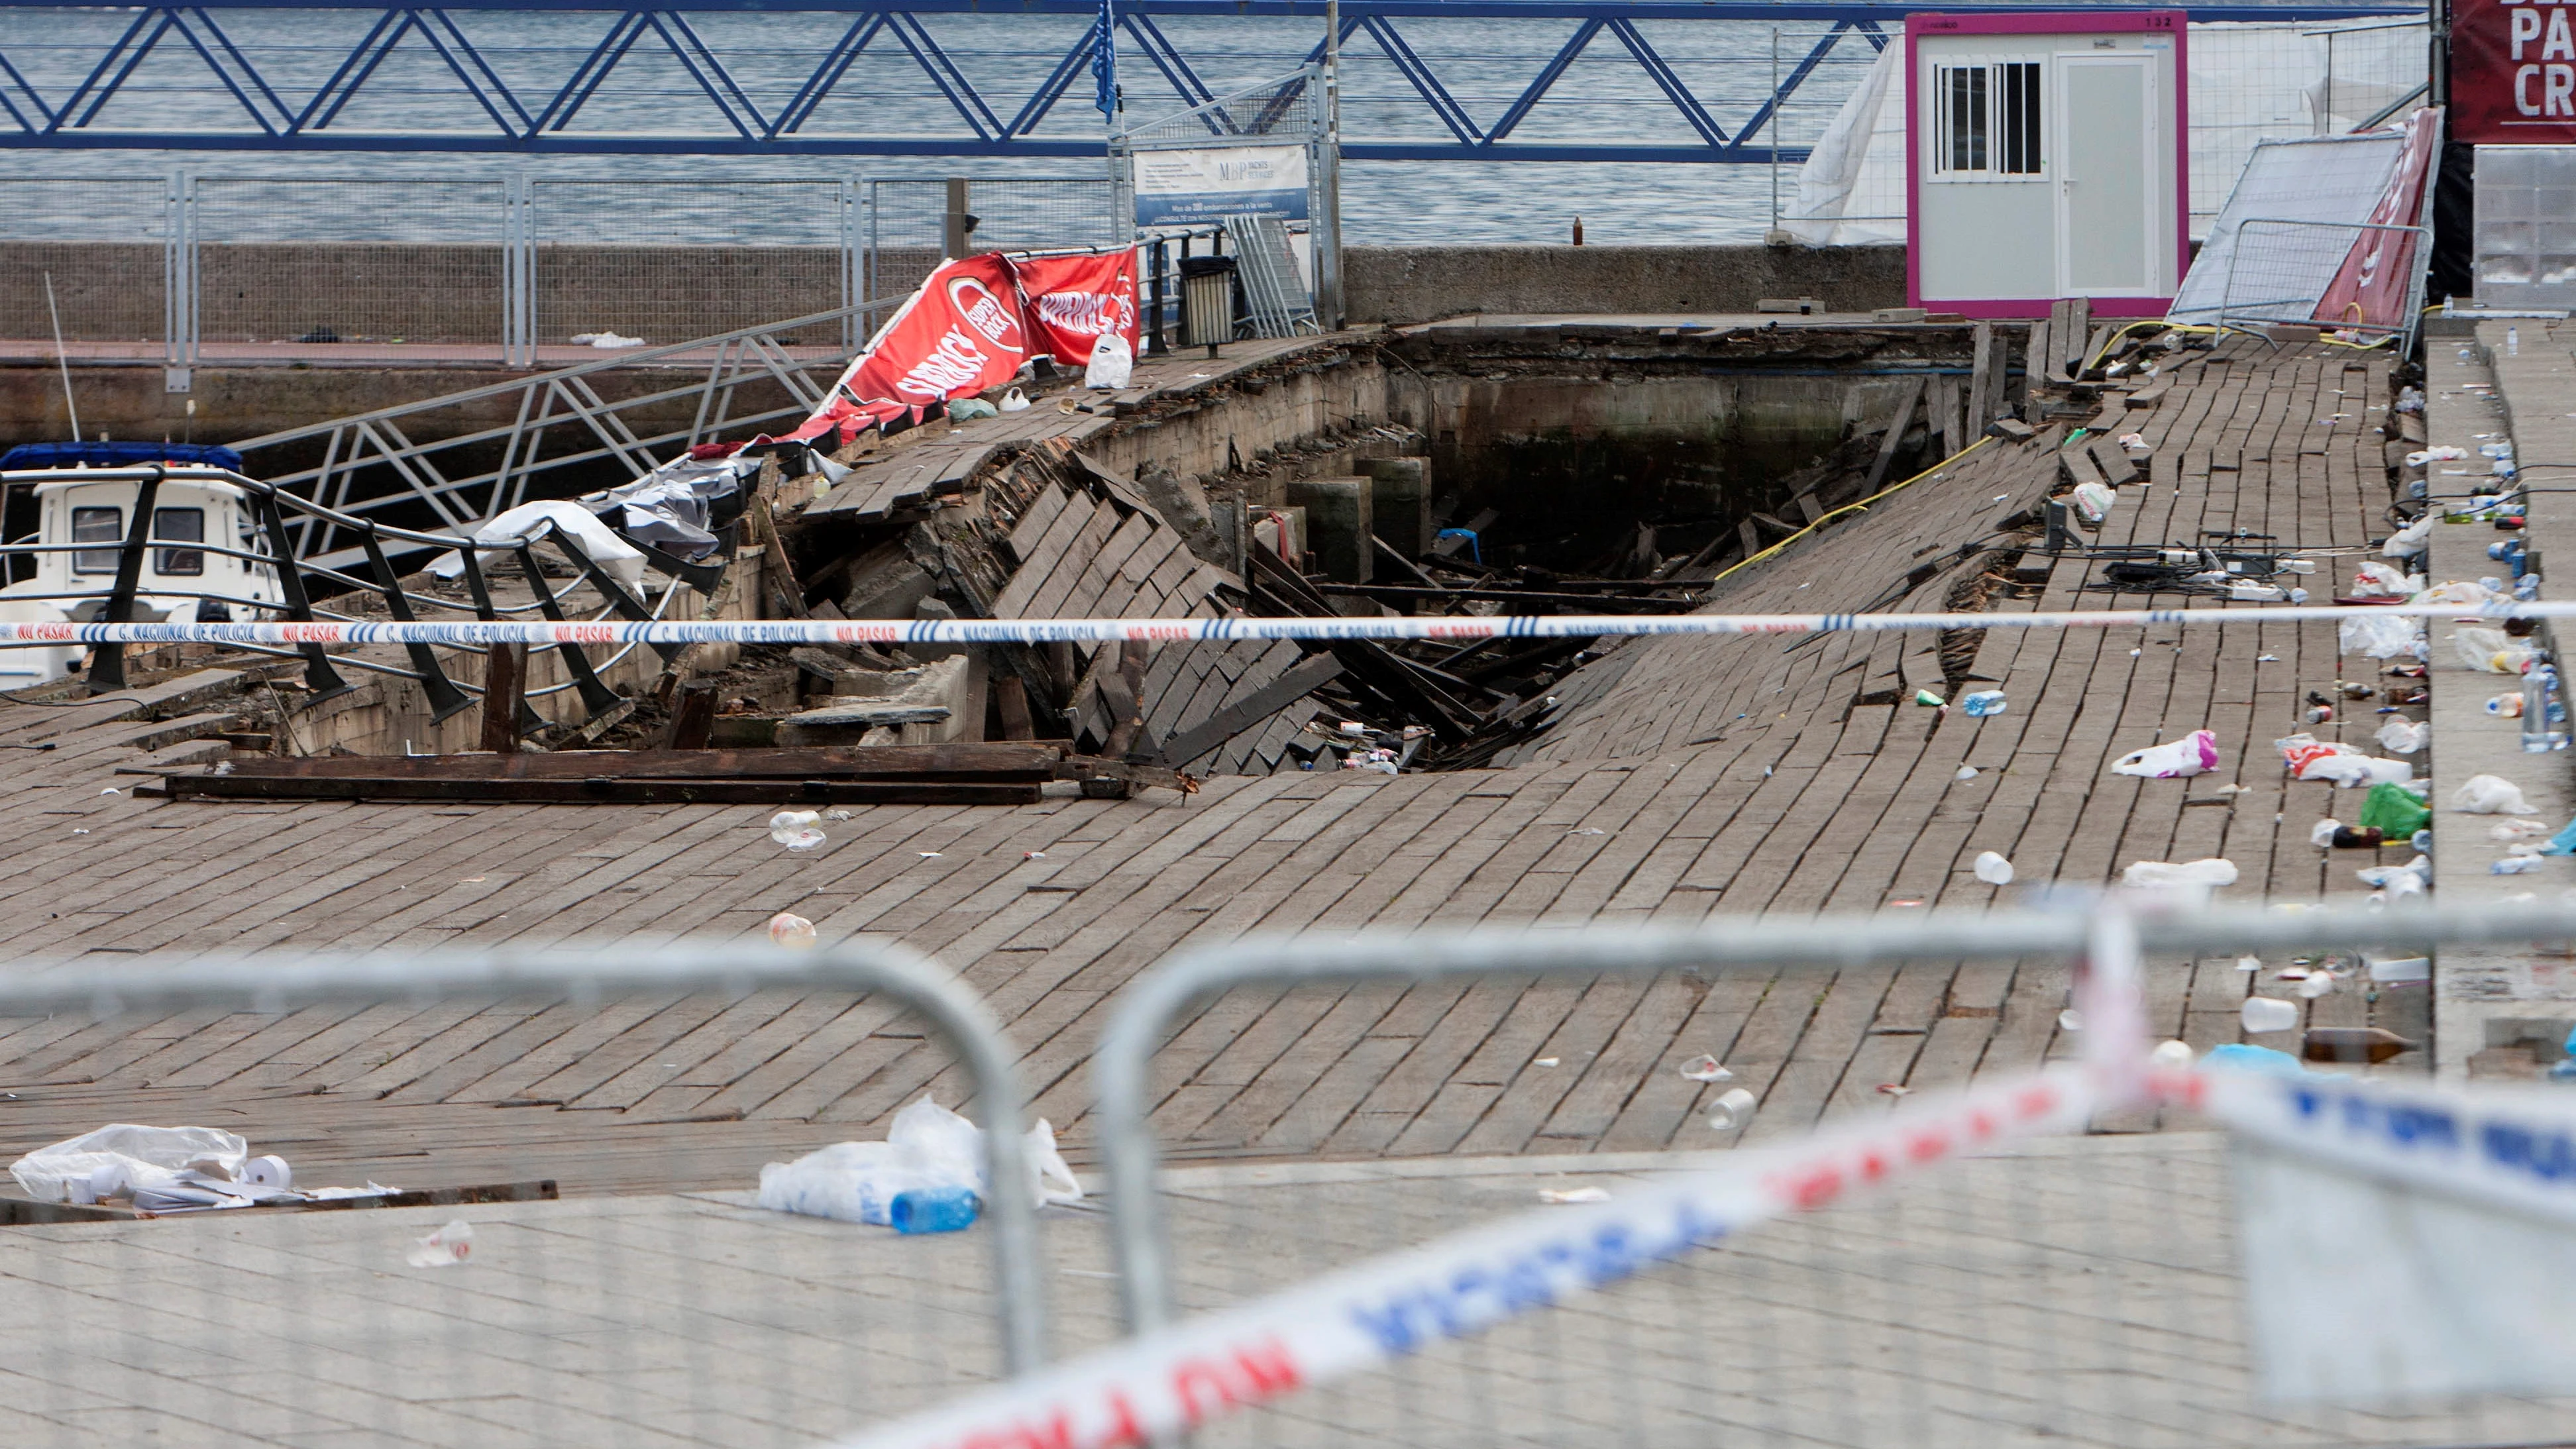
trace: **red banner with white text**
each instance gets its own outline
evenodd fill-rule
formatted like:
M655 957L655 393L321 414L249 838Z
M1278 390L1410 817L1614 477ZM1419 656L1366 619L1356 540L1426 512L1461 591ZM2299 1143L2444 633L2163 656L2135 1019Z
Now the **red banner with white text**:
M837 426L844 443L867 429L920 422L929 407L1005 384L1020 373L1028 353L1028 336L1011 264L999 254L984 254L943 263L880 331L838 381L825 404L787 438L810 441Z
M2414 276L2425 265L2420 234L2410 231L2367 229L2360 232L2313 314L2317 320L2336 324L2402 328L2411 322ZM2375 228L2410 228L2421 224L2442 128L2441 108L2419 108L2405 124L2406 142L2367 221Z
M918 424L931 407L1001 386L1022 374L1031 358L1046 354L1065 367L1083 367L1100 333L1116 329L1135 347L1139 328L1134 253L1123 249L1101 254L1012 258L993 252L943 263L888 322L842 375L825 404L785 438L811 441L836 428L844 444L866 430Z
M1112 331L1125 337L1132 357L1139 349L1139 316L1135 252L1130 248L1100 254L1029 257L1017 263L1021 288L1029 303L1032 334L1058 364L1075 369L1087 365L1098 337Z
M2576 144L2576 14L2574 5L2526 0L2453 0L2450 34L2451 140L2467 143L2510 144Z

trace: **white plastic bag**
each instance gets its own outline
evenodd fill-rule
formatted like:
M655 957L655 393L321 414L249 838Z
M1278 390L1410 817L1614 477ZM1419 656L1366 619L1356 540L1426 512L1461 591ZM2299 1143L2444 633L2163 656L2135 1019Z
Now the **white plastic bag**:
M2539 813L2536 808L2528 804L2518 786L2493 775L2481 774L2473 776L2462 784L2452 797L2452 810L2463 813L2498 814L2521 816Z
M2112 768L2115 773L2152 778L2180 778L2194 776L2218 768L2219 758L2214 732L2202 728L2178 740L2130 752L2114 762Z
M2298 769L2295 778L2305 781L2331 781L2341 789L2381 783L2404 783L2412 779L2412 765L2407 761L2379 759L2348 750L2334 753L2320 754L2310 759Z
M2353 597L2408 597L2422 589L2421 580L2390 564L2377 562L2366 562L2358 566L2352 592Z
M2434 517L2430 514L2393 535L2383 545L2383 557L2395 560L2406 560L2421 556L2428 551L2430 531L2434 525Z
M996 405L1000 413L1010 413L1028 410L1032 404L1021 388L1015 386L1008 389Z
M2220 858L2207 858L2183 863L2144 861L2132 863L2123 873L2122 884L2134 887L2194 886L2232 886L2238 879L2238 870L2230 861Z
M2341 652L2377 659L2394 657L2412 652L2423 633L2423 622L2412 617L2368 615L2342 620L2338 626L2338 641Z
M2387 720L2376 736L2382 747L2398 754L2415 754L2423 748L2427 740L2429 725L2397 717Z
M1085 372L1085 387L1089 389L1114 390L1130 386L1134 360L1132 352L1123 335L1115 331L1101 333L1094 345Z
M2499 629L2476 626L2464 626L2453 630L2455 648L2462 663L2470 668L2486 672L2518 675L2535 656L2535 650Z
M982 1129L926 1096L896 1113L885 1142L845 1142L826 1147L790 1163L769 1163L762 1168L757 1203L766 1209L891 1227L894 1198L904 1192L962 1188L987 1197ZM1029 1188L1037 1205L1080 1200L1083 1192L1057 1147L1050 1123L1042 1119L1024 1138L1024 1153L1032 1169Z
M2087 526L2099 526L2106 518L2116 503L2116 495L2112 489L2101 483L2088 482L2077 485L2071 494L2071 502L2080 520Z
M136 1187L165 1188L177 1185L183 1171L226 1182L240 1180L250 1155L244 1138L216 1129L197 1127L166 1128L132 1124L112 1124L29 1153L12 1164L10 1174L30 1197L47 1202L94 1202L104 1197L123 1195Z
M2501 596L2476 581L2453 580L2424 588L2410 597L2410 603L2475 608Z

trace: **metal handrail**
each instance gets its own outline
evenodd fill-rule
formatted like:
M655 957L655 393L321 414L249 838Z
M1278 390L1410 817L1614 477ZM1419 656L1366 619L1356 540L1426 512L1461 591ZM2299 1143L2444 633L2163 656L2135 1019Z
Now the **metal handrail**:
M1411 984L1483 976L1648 976L1670 971L1767 967L1825 971L1911 961L1994 961L2036 957L2075 958L2096 944L2098 909L2070 908L1973 913L1945 911L1714 919L1693 928L1614 928L1312 935L1238 941L1172 958L1147 969L1123 990L1095 1051L1096 1128L1106 1165L1124 1324L1130 1335L1151 1332L1172 1319L1169 1246L1157 1182L1160 1148L1151 1128L1151 1061L1187 1007L1224 990L1248 985ZM2576 939L2576 906L2485 902L2467 907L2269 909L2205 904L2196 892L2124 894L2118 913L2134 923L2137 945L2144 951L2397 947Z
M976 994L936 961L899 945L856 940L829 949L793 954L730 945L643 952L620 950L583 958L516 952L422 954L150 962L101 967L82 962L16 963L0 981L0 1017L85 1013L102 1018L130 1011L178 1012L206 1008L273 1016L316 1004L505 997L561 999L584 1011L606 998L714 992L737 998L762 990L841 990L888 995L919 1015L953 1050L971 1078L983 1121L989 1212L995 1228L994 1268L1007 1375L1036 1370L1045 1357L1045 1276L1024 1142L1027 1100L1017 1085L1016 1056L991 1012Z

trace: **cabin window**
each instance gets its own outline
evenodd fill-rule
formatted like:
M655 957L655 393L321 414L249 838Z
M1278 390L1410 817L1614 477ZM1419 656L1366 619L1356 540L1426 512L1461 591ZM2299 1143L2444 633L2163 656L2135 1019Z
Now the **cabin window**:
M205 514L202 508L156 508L154 513L153 536L156 541L180 541L202 543L205 539ZM156 550L154 568L162 575L202 575L205 571L205 553L199 549L162 548Z
M74 507L71 512L71 541L76 544L101 543L117 544L122 542L125 532L122 509L118 507ZM113 574L118 566L119 550L115 548L77 550L72 554L74 574Z
M2041 98L2042 64L2037 61L1936 65L1933 76L1934 119L1933 170L1937 177L1953 180L2028 178L2044 175Z

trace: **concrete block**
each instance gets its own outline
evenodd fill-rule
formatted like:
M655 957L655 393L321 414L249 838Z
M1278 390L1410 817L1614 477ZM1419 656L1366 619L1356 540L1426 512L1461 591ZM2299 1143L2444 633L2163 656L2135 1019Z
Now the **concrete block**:
M1374 550L1369 541L1373 532L1373 481L1363 477L1298 480L1285 485L1289 504L1305 508L1308 545L1325 575L1338 583L1366 583L1372 581Z
M1408 558L1416 558L1429 549L1433 536L1428 458L1417 457L1364 459L1359 468L1372 482L1372 527L1377 537Z

